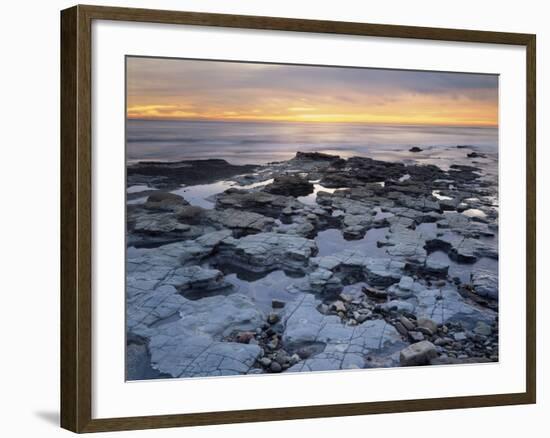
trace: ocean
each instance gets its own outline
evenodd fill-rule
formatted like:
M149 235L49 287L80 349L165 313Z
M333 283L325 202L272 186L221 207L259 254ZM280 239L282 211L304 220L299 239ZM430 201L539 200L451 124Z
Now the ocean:
M127 120L127 163L147 160L160 161L174 161L195 159L220 158L235 164L263 164L292 158L297 151L315 151L339 155L345 158L356 155L384 159L399 159L401 153L407 153L413 145L436 152L440 148L447 148L459 145L468 145L482 152L498 153L498 128L488 127L458 127L366 124L354 123L271 122L184 121Z

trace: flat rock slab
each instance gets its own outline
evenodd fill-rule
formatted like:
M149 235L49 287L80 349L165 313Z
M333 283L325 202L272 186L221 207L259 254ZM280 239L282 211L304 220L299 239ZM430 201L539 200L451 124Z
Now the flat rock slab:
M209 210L204 213L205 218L212 223L217 224L226 228L240 230L247 232L255 233L265 231L270 231L275 223L274 219L257 213L244 211L233 209L225 209L223 210Z
M353 327L342 324L341 319L334 315L323 315L317 310L318 302L313 295L305 294L303 298L288 305L283 317L284 331L282 341L287 350L292 351L315 344L320 351L288 369L290 372L331 370L361 368L365 368L367 364L367 355L384 352L389 356L404 346L400 336L394 328L383 320L371 320Z
M473 289L476 294L480 296L489 298L494 300L498 300L499 294L498 276L494 273L490 271L479 269L475 269L471 274L471 281Z
M394 283L399 282L403 273L405 266L404 262L395 260L391 258L378 258L365 256L356 250L347 250L328 256L318 257L311 259L311 265L320 269L330 271L335 275L345 277L349 275L359 277L356 281L364 281L373 286L387 287ZM331 277L327 277L328 282Z
M269 232L250 235L237 239L229 238L225 239L220 247L220 252L222 256L228 258L228 261L241 264L248 269L260 271L270 271L276 269L303 270L307 267L310 257L314 256L317 252L317 247L315 241L298 236Z
M152 367L162 373L169 374L174 377L217 376L218 375L243 374L250 370L261 353L261 349L256 345L243 344L234 342L224 342L223 338L237 331L254 331L265 322L265 315L245 296L236 294L228 296L217 296L205 298L195 301L186 300L181 302L178 311L179 319L159 325L138 330L138 334L149 339L149 347Z

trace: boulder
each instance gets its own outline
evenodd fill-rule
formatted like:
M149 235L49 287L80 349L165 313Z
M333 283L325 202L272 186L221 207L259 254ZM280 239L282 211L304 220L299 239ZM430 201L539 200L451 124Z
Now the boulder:
M430 363L430 361L438 356L436 348L431 342L425 340L423 341L414 343L405 348L401 350L400 355L400 364L403 366L413 366L426 365Z
M438 328L438 324L434 321L428 318L424 317L421 317L417 318L417 326L426 330L427 330L433 334L437 333Z

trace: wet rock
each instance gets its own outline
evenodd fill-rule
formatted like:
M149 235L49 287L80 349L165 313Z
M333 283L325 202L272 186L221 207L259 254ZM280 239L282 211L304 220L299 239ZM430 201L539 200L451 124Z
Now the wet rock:
M271 366L272 361L270 358L266 357L263 357L259 359L259 362L262 367L267 368Z
M364 256L360 251L350 250L346 250L329 256L312 258L310 262L312 266L331 271L333 275L340 276L347 279L354 278L358 281L364 281L374 287L386 287L400 280L405 263L393 260L389 258L377 258Z
M280 319L280 316L276 313L270 313L268 316L268 323L274 325L272 324L276 324Z
M428 257L423 267L420 268L421 272L430 276L435 277L441 277L446 278L448 273L449 268L449 264L444 262L439 261Z
M182 185L186 185L205 184L229 178L233 176L252 172L258 167L251 165L233 165L222 159L207 159L203 160L190 160L175 162L150 162L144 161L127 166L127 185L143 184L144 183L152 187L172 190L178 188Z
M335 310L337 312L346 312L346 308L345 304L341 301L336 301L331 304L331 309Z
M188 224L192 224L196 225L202 222L204 216L203 216L206 210L198 206L187 205L179 208L175 211L175 216L178 221Z
M362 290L364 294L376 300L386 300L388 296L388 293L384 290L368 287L363 287Z
M266 186L263 190L269 193L278 195L299 197L300 196L305 196L314 192L314 186L305 178L295 175L282 175L274 178L274 182Z
M456 340L454 341L462 342L460 341L465 341L467 338L466 334L463 332L457 332L459 333L454 333L453 338Z
M384 246L387 252L390 256L400 258L416 264L424 264L426 259L427 253L424 247L426 238L427 236L423 233L411 229L399 227L388 233L385 238L378 241L378 246Z
M249 299L241 295L235 294L227 297L217 296L205 298L195 301L180 299L178 311L182 318L160 325L133 327L139 335L149 339L149 347L151 354L151 362L154 368L173 377L186 377L242 374L249 371L261 353L260 346L235 342L224 342L223 339L232 333L240 331L253 331L262 324L264 316Z
M317 303L313 295L305 294L303 298L289 305L283 318L285 329L283 336L283 342L286 347L296 351L302 357L300 349L311 345L320 346L303 361L289 368L290 371L305 371L339 369L362 368L366 366L365 357L370 353L379 353L383 351L389 354L394 351L400 349L404 345L397 331L383 320L375 320L367 321L360 325L348 326L342 324L339 317L332 315L326 316L316 311Z
M498 290L498 276L494 273L486 270L480 269L475 269L471 274L471 282L473 290L478 296L489 298L493 300L498 300L499 293Z
M458 358L454 357L438 357L430 360L429 365L442 365L463 364L467 364L484 363L491 362L491 360L487 358L483 357L469 357L465 356L467 357L462 357Z
M400 316L399 320L402 325L409 331L413 331L415 328L415 326L412 321L404 316Z
M400 351L400 364L403 366L413 366L424 365L428 364L431 360L437 357L437 351L435 346L430 342L426 340L412 344Z
M303 161L319 161L332 163L341 160L340 156L333 155L317 152L305 152L297 151L294 160Z
M386 312L395 311L400 312L404 312L413 313L415 308L414 304L407 301L399 300L392 300L381 305L381 309Z
M461 236L449 235L444 235L426 241L426 247L430 250L435 250L440 249L446 252L450 258L459 262L468 263L473 263L480 257L486 257L498 259L498 251L494 244L487 242L483 242L473 238L465 238Z
M222 209L231 208L240 210L244 210L257 213L268 216L277 217L284 211L292 211L300 209L305 206L294 198L268 193L264 191L249 191L231 188L216 196L216 209Z
M422 151L423 150L419 147L415 147L417 146L411 148L410 147L409 152L417 153Z
M433 334L437 333L438 326L436 322L428 318L424 317L419 317L416 322L418 327L429 331L429 332Z
M255 332L247 331L243 332L239 332L236 336L236 341L240 343L248 344L255 336Z
M188 202L181 196L173 193L157 191L151 194L144 205L145 208L152 209L173 211L175 209L182 206L188 205Z
M274 219L256 213L237 210L228 208L230 209L218 210L210 210L204 213L205 218L211 222L230 229L238 230L243 233L257 233L265 231L270 231L275 223Z
M270 365L270 368L271 372L276 373L280 373L282 370L282 366L276 361L272 361Z
M219 252L221 257L225 258L227 262L241 265L248 270L261 272L264 271L270 271L277 268L298 271L306 268L311 258L318 251L315 242L298 236L272 233L262 233L246 236L239 239L230 238L224 239L219 248Z
M489 336L492 334L492 330L491 326L487 324L482 321L479 321L476 325L473 331L477 334L484 336Z
M466 327L471 329L479 321L483 321L489 323L493 321L496 314L492 311L488 309L482 309L467 302L465 300L454 287L447 286L439 289L425 289L415 295L415 313L418 317L418 321L421 317L428 318L439 324L443 324L449 321L454 322L459 322Z
M191 227L178 221L174 215L168 215L164 213L160 213L156 214L145 214L135 217L134 221L133 232L138 233L142 233L150 235L158 235L170 233L176 235L180 235L191 230Z
M272 308L277 309L279 309L284 308L286 303L283 301L278 300L274 299L272 301Z
M486 158L486 155L484 154L473 151L473 152L467 154L467 157L470 158Z
M419 331L409 331L408 333L409 339L410 337L411 342L419 342L424 340L424 335Z
M341 280L331 271L326 269L318 268L307 276L308 283L304 288L317 292L325 293L336 292L342 289L342 285Z
M207 292L229 287L230 285L224 281L224 276L220 271L213 269L209 269L198 266L191 266L177 269L173 274L172 279L166 283L174 286L183 293L196 290L199 290Z
M401 335L406 336L408 335L408 331L406 327L400 322L396 322L394 325L394 326L396 329Z

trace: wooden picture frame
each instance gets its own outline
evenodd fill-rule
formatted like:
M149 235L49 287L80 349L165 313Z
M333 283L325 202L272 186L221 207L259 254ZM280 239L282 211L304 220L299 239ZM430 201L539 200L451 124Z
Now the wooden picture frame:
M536 35L526 34L310 20L283 18L88 6L79 6L61 11L61 427L76 432L91 432L266 421L479 407L536 403L536 251L535 244L536 208L536 173L535 141L536 81L535 75ZM447 41L525 46L527 87L525 91L526 107L527 182L526 291L526 391L521 393L343 404L187 414L98 419L92 419L92 255L92 221L91 202L92 198L91 113L92 100L91 83L92 58L91 45L91 25L94 20L106 20L287 31Z

